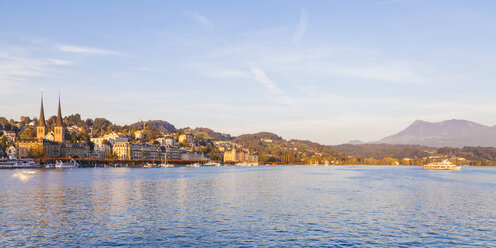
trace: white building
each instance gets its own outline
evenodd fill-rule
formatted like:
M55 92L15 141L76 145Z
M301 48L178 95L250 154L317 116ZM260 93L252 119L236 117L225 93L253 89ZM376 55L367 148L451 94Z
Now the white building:
M105 144L97 145L95 143L94 150L95 155L96 153L97 158L106 158L107 154L112 150L110 146Z
M181 150L177 148L173 147L166 147L165 151L165 155L168 161L169 160L181 160Z
M181 160L199 161L200 160L208 160L202 153L194 152L193 152L182 150L181 153Z
M127 142L129 141L128 137L125 136L121 134L118 134L114 132L110 133L98 138L91 138L91 142L92 142L96 145L102 145L103 141L106 140L110 142L112 146L117 142Z
M176 140L173 138L169 137L165 137L163 138L159 138L155 140L160 143L161 146L170 146L168 147L176 146L177 144Z

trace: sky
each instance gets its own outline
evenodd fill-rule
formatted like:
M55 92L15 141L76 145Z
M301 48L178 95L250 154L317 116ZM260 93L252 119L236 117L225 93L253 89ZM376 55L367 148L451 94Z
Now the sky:
M59 90L64 115L79 113L85 118L104 117L117 124L130 124L140 120L165 120L178 127L208 127L216 131L236 135L266 131L273 132L287 139L310 140L324 144L340 144L352 140L375 141L404 129L416 119L434 122L451 119L465 119L492 126L496 123L496 1L416 0L226 1L0 1L0 116L18 120L22 116L38 117L39 113L40 89L44 90L45 116L56 115Z

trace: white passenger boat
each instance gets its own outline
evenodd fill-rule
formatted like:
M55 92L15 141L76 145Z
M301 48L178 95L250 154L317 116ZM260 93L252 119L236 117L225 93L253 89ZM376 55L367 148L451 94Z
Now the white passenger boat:
M33 159L24 159L16 160L0 159L0 168L39 168L41 164L35 163Z
M55 168L75 168L79 167L79 164L74 160L72 159L68 162L63 162L59 160L56 161Z
M166 163L162 163L157 166L164 168L168 168L175 167L173 166L175 165Z
M437 162L429 163L425 165L422 166L423 169L428 170L450 170L459 171L461 168L461 166L458 166L450 162L450 161L446 159L441 162Z

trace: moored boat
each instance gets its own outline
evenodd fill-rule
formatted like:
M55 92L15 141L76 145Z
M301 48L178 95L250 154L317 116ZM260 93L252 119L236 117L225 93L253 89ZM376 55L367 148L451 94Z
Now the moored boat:
M450 162L449 160L445 159L444 161L438 162L429 163L421 167L425 170L450 170L459 171L461 168L461 166L458 166Z
M221 166L220 163L212 162L207 162L209 163L204 163L200 164L200 166L205 167L212 167Z
M33 159L27 159L13 160L3 159L1 160L0 161L0 168L39 168L41 164L35 163Z
M57 160L55 166L55 168L75 168L79 167L79 164L74 160L72 159L68 162L62 162L61 160Z

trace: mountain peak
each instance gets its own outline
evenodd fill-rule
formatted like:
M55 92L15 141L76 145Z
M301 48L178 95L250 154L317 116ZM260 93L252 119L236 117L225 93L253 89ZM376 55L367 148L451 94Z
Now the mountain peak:
M415 120L411 125L411 126L418 125L425 123L426 123L426 121L420 120Z
M475 146L496 146L496 128L493 128L470 121L457 119L452 119L439 122L430 122L419 120L414 121L410 126L396 134L386 137L378 142L380 143L393 144L403 144L420 145L438 147L448 146L452 147Z

